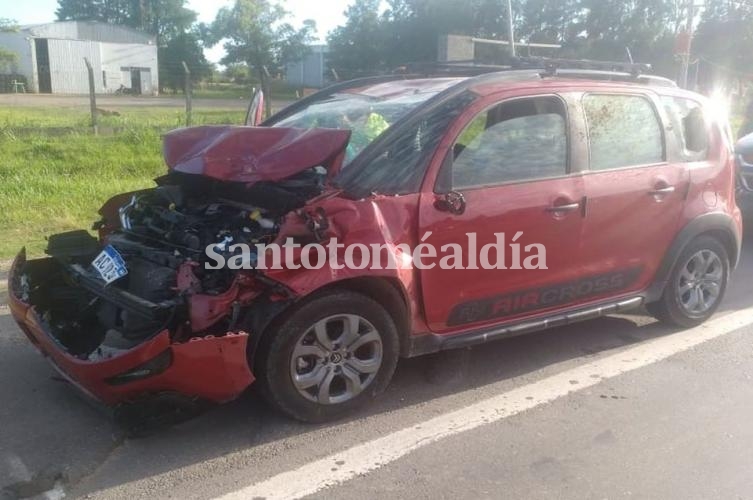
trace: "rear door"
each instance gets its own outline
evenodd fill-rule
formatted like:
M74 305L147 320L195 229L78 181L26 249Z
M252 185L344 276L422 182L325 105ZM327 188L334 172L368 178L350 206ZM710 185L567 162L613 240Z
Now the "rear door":
M664 255L675 236L689 184L689 173L682 162L668 162L665 132L659 100L651 95L624 93L620 94L586 93L581 100L587 128L590 153L589 170L584 179L588 204L583 233L581 255L590 273L612 275L612 279L620 283L620 292L639 291L649 285Z
M424 305L429 328L434 332L452 333L479 326L509 321L559 308L578 299L572 293L559 293L565 288L554 285L570 283L578 277L578 249L583 221L582 202L584 191L581 177L572 163L569 116L565 101L555 94L502 99L489 98L477 104L460 119L443 145L445 152L436 182L422 197L420 211L420 236L432 234L424 241L434 246L439 255L433 268L420 270ZM460 267L454 260L441 261L456 252L460 255ZM448 198L457 202L452 211L444 204ZM545 262L531 257L543 250Z

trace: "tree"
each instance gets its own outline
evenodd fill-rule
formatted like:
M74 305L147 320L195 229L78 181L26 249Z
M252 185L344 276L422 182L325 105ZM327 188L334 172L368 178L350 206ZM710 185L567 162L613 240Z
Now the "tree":
M338 74L343 78L348 79L353 78L365 71L375 72L384 69L387 65L389 52L387 46L388 30L385 26L385 20L380 17L379 10L380 0L357 0L345 11L346 21L345 25L338 27L328 36L329 50L329 62L331 66L337 68Z
M626 61L628 47L636 60L658 64L662 72L673 76L676 63L673 58L674 37L681 26L686 12L687 0L512 0L516 41L563 44L563 49L558 52L547 49L544 55ZM466 35L499 40L510 40L506 2L497 0L386 0L387 10L379 15L380 2L373 0L356 0L346 12L346 22L329 35L331 64L339 71L345 69L350 74L374 73L388 70L408 62L436 61L439 36L450 34ZM477 45L476 60L503 63L508 60L506 51L494 46ZM741 0L708 0L712 2L730 2L739 4Z
M753 16L753 4L740 1L722 0L708 0L698 28L694 42L694 52L700 55L701 62L706 74L705 86L712 86L724 80L735 80L744 79L751 80L751 67L753 67L753 24L750 20Z
M96 21L110 24L125 25L135 27L135 23L137 18L136 12L140 4L140 0L58 0L58 7L56 11L57 19L62 21L67 20L77 20Z
M196 21L197 15L195 11L188 9L185 5L185 0L140 0L138 3L139 7L134 14L136 17L133 22L134 26L146 32L156 34L158 45L166 45L175 37L188 34L187 32ZM190 50L197 50L200 46L198 37L193 36L194 46Z
M14 52L0 47L0 73L13 72L19 56ZM16 21L4 18L0 18L0 32L10 32L15 31L18 29Z
M155 35L159 44L165 43L175 36L186 31L196 20L197 14L185 6L186 0L58 0L58 8L56 12L58 20L79 20L94 21L131 27Z
M491 38L507 38L506 10L501 0L468 0L461 2L454 0L388 0L388 10L384 13L384 19L390 32L388 50L392 57L392 66L413 62L436 60L439 37L447 34L468 35Z
M345 11L346 23L329 34L328 40L330 47L330 64L340 73L351 76L385 71L407 63L436 60L438 40L440 36L448 34L459 34L494 37L505 35L507 30L502 3L498 0L469 0L465 2L454 0L387 0L387 9L380 14L381 1L376 0L357 0Z
M577 36L577 32L583 28L579 18L579 12L582 2L578 0L527 0L518 7L520 16L516 30L518 38L523 37L531 42L561 44Z
M282 6L269 0L236 0L234 6L221 8L208 31L208 45L214 45L224 40L226 55L222 60L222 65L243 62L257 75L266 96L270 96L269 81L270 75L281 70L286 63L300 60L305 54L309 43L313 42L316 29L314 21L306 21L301 29L296 29L286 21L290 15ZM271 99L266 99L267 113L271 113Z
M248 83L250 79L250 75L248 66L244 63L234 63L226 65L223 75L225 78L232 82L240 85L244 85Z
M179 89L185 89L185 72L181 62L186 63L191 73L191 77L194 81L208 78L212 72L212 65L205 58L198 34L194 30L172 36L165 46L159 48L159 62L160 86L171 89L174 94Z

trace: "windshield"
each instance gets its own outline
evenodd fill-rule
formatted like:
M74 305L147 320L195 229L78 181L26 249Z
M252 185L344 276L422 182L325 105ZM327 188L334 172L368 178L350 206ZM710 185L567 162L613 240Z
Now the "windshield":
M346 151L345 165L349 164L362 151L378 137L420 104L439 92L438 91L417 91L396 96L382 97L373 97L360 94L346 93L337 93L325 100L317 102L274 124L275 127L312 128L320 127L352 130L352 136Z

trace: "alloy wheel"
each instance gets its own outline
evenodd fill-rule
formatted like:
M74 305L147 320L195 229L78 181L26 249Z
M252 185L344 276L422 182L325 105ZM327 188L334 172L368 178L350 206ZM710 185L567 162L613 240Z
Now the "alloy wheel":
M713 308L719 300L724 278L724 269L721 258L712 250L704 249L693 254L684 265L679 275L676 287L676 295L679 303L686 313L692 316L701 316Z
M375 327L363 317L352 314L343 314L325 318L318 321L301 336L294 346L290 360L290 374L296 390L307 399L316 403L329 405L343 403L354 398L364 391L374 380L382 364L383 348L381 336Z

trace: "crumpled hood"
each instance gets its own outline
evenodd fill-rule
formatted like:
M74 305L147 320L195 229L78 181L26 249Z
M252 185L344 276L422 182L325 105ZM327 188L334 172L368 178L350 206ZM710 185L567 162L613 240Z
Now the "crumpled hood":
M163 149L165 161L170 169L184 173L204 175L215 179L253 184L262 181L280 181L312 167L321 166L327 169L330 178L336 174L342 165L347 145L352 131L347 130L316 128L311 129L235 126L201 126L172 131L165 136Z

